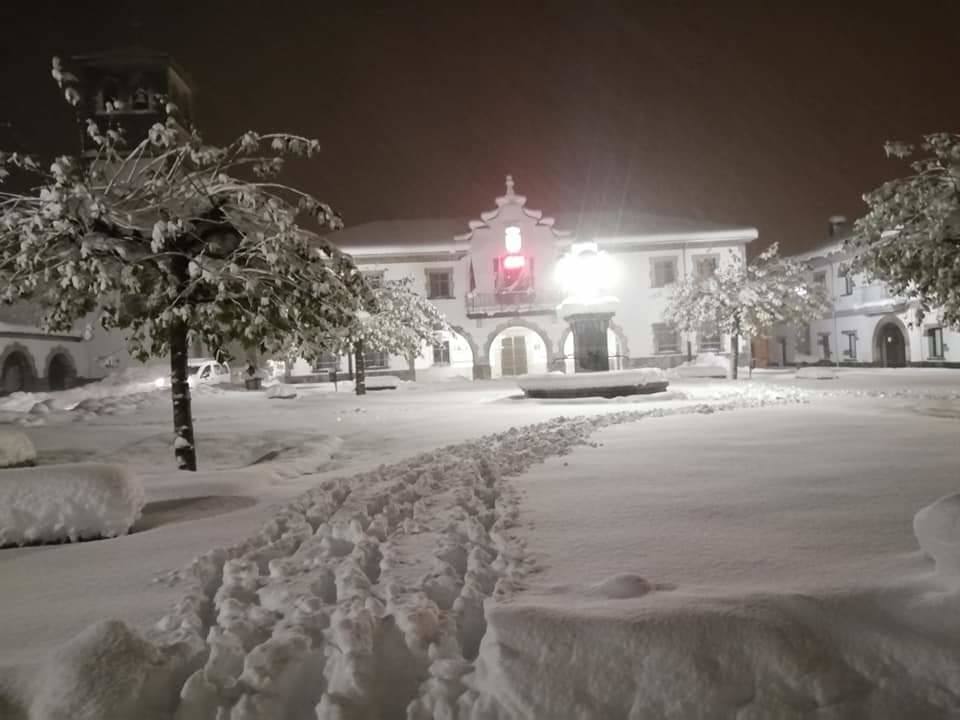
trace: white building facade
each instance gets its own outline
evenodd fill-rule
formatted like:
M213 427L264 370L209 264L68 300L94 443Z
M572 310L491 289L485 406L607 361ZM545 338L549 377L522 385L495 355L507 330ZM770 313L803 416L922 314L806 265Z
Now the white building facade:
M663 313L673 282L686 275L705 274L745 256L747 244L758 236L754 228L723 227L700 222L631 213L548 215L527 207L526 198L515 191L513 179L507 176L505 193L496 199L494 208L471 220L411 220L376 222L353 226L330 237L335 244L353 256L360 269L375 281L408 278L443 312L452 329L413 359L368 352L365 362L368 374L389 374L408 379L460 378L477 379L573 370L574 343L567 323L557 309L564 296L554 275L557 262L574 242L594 242L611 257L617 273L609 290L620 300L607 336L611 368L646 366L672 367L701 352L728 353L730 340L708 331L689 335L678 333L663 322ZM292 369L292 378L323 380L331 368L348 377L352 372L352 357L329 357L314 367L299 360Z
M960 333L943 323L940 311L935 309L919 318L917 303L892 294L884 283L868 279L861 274L847 274L844 267L851 257L843 248L845 237L844 218L835 218L831 224L832 237L828 243L809 252L794 257L811 265L811 280L823 285L832 301L832 311L826 316L799 327L780 326L772 336L761 341L766 347L754 347L754 353L760 365L787 366L807 364L835 364L855 366L894 367L916 366L925 367L960 367Z
M619 300L607 334L611 368L675 366L702 352L729 353L730 340L709 331L687 335L676 332L662 321L672 284L681 277L708 273L746 255L746 246L758 236L756 230L630 212L573 214L550 217L526 207L526 198L515 192L513 180L507 177L505 194L495 199L495 207L475 219L383 221L357 225L330 236L332 241L351 255L371 281L409 279L442 311L452 327L413 359L372 352L365 354L368 375L387 374L407 379L482 379L557 371L573 372L574 346L568 323L557 310L564 296L554 275L557 262L574 242L593 242L609 255L616 270L610 290ZM22 390L60 389L138 364L127 354L122 333L101 331L94 321L79 323L73 332L57 336L43 334L36 325L36 307L24 305L0 309L0 363L0 395ZM354 358L329 356L314 364L299 360L287 369L291 381L327 381L335 369L341 379L352 377ZM741 362L750 362L745 351Z

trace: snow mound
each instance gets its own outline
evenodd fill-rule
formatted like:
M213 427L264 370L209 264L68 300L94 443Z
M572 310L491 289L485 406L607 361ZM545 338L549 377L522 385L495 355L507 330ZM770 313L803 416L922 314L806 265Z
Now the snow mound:
M21 432L13 430L0 430L0 468L7 468L31 465L36 461L36 451L31 441L27 435Z
M937 572L943 577L953 581L960 581L960 493L943 497L918 511L913 519L914 531L921 549L935 561Z
M96 464L65 464L30 468L0 470L0 546L38 542L77 541L84 538L111 537L127 533L140 515L145 501L143 484L125 468L118 465Z
M576 392L582 395L594 390L601 394L605 391L612 391L623 389L625 393L632 389L651 392L666 390L668 383L666 374L660 368L639 368L626 370L567 374L558 372L545 375L533 375L518 377L517 384L530 397L548 396L570 392Z
M712 352L699 353L693 361L687 361L672 369L671 373L681 377L690 377L723 378L727 376L730 363L730 359Z
M477 720L518 720L522 718L814 718L865 718L897 720L909 717L955 717L960 705L960 659L954 643L934 641L928 628L953 626L960 613L913 597L879 598L874 594L822 598L803 595L759 595L715 599L671 594L669 604L640 599L611 605L606 599L565 608L552 603L511 602L489 605L486 614L487 627L468 693L461 697L461 716Z
M837 379L837 374L834 368L825 366L809 366L796 369L796 379L803 379L824 380Z
M588 594L593 596L610 599L638 598L657 590L656 586L641 576L628 573L623 573L615 575L592 586L588 589Z
M271 385L266 388L265 396L269 399L295 399L298 393L294 386L282 383Z
M392 389L400 386L405 383L396 376L386 375L376 375L372 376L368 376L365 381L366 387L369 389Z
M146 720L158 720L172 715L169 698L164 697L165 681L169 682L168 662L163 652L120 621L106 621L91 626L47 657L38 670L28 716L33 720L104 720L108 718L142 718Z

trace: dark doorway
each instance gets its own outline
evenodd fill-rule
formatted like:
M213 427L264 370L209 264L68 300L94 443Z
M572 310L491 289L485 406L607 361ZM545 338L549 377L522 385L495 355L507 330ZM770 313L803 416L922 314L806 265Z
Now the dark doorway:
M906 341L902 331L895 323L889 322L880 327L877 338L877 356L883 367L905 367L907 363L906 350Z
M55 391L68 389L73 386L76 373L72 362L69 357L62 353L57 353L50 361L48 369L48 379L49 389Z
M29 361L21 351L14 351L8 355L0 372L0 395L10 394L16 392L30 390L32 373Z

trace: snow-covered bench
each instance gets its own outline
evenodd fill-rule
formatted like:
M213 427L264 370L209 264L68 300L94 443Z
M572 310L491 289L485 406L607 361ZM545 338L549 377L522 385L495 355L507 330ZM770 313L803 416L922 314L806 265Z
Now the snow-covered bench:
M145 502L144 490L141 481L122 466L83 463L0 470L0 546L40 542L75 541L88 538L111 537L127 533L139 517Z
M27 435L22 432L14 430L0 430L0 468L11 468L32 465L36 459L36 452L33 444Z

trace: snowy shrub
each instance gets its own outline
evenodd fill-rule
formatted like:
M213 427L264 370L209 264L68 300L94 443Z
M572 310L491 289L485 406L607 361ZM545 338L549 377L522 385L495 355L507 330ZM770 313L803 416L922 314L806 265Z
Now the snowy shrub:
M0 470L0 545L40 542L75 541L86 538L119 536L128 532L140 515L145 501L142 483L124 467L104 464L65 464L30 468Z
M7 468L31 465L36 461L36 451L28 436L21 432L12 430L0 430L0 468Z

